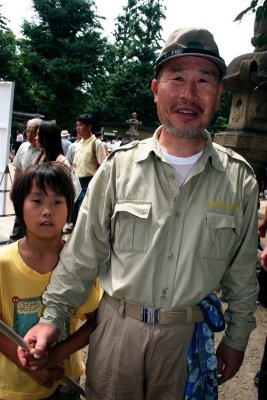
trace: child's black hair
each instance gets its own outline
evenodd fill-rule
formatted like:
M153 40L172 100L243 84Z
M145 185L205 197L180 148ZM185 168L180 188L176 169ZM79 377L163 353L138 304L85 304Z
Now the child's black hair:
M23 207L25 199L31 190L33 181L35 181L37 187L47 194L47 189L48 187L58 194L65 197L68 210L68 220L74 205L75 191L71 177L71 173L68 167L62 163L54 161L30 166L17 178L13 184L11 195L11 199L13 202L15 214L25 229L26 229L23 214Z

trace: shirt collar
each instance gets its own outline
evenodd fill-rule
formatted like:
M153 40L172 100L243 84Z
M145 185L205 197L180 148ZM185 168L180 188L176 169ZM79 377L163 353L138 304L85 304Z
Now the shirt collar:
M143 161L147 159L152 152L154 155L163 161L162 155L159 142L159 137L162 130L162 126L158 127L151 138L147 139L140 142L140 149L137 156L136 161L137 162ZM213 143L209 132L205 129L206 141L206 145L204 149L202 157L198 160L204 167L209 160L212 166L220 171L225 171L225 167L223 164L223 160L220 158L218 153L215 148Z
M89 138L84 140L83 138L79 141L82 143L88 143L94 139L95 137L95 136L93 133Z
M158 138L159 138L162 128L162 126L160 126L154 133L152 137L144 140L140 142L140 151L139 151L137 156L136 161L137 162L143 161L148 158L151 153L154 153L155 156L161 159L162 159L162 155L161 152Z

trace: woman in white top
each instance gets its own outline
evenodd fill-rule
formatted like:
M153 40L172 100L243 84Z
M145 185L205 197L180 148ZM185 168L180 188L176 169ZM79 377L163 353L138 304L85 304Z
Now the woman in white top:
M70 165L65 156L63 150L61 142L61 132L55 121L42 121L37 131L37 138L36 136L37 146L42 147L42 151L35 161L35 164L45 162L52 161L56 161L60 162L64 164L70 168Z

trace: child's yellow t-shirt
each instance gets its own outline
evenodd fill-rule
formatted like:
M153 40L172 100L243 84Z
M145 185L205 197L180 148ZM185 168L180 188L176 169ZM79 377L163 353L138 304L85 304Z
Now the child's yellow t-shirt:
M24 337L28 330L38 322L44 308L41 297L49 282L52 272L43 275L35 271L25 264L19 253L18 246L18 241L0 249L0 319L22 337ZM60 382L58 382L51 388L47 388L39 384L19 368L0 352L0 399L15 400L36 400L48 397L53 393ZM76 330L79 319L84 321L86 318L85 314L92 312L98 307L103 292L98 283L93 288L89 299L81 308L77 309L73 318L66 323L63 331L60 336L59 341L63 340ZM66 359L64 363L65 372L73 379L79 378L84 373L84 366L81 360L78 351Z

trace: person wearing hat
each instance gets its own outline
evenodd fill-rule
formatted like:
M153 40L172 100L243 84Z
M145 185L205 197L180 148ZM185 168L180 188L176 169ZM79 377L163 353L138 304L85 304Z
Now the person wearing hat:
M69 140L69 138L70 136L68 131L66 130L62 130L61 133L61 141L64 154L66 157L68 149L71 143Z
M257 288L255 269L257 249L257 214L258 192L256 179L250 166L241 156L212 142L210 134L206 130L220 104L222 89L221 78L226 74L226 67L211 33L204 29L185 28L176 30L167 41L157 61L152 87L161 125L151 138L133 142L112 152L97 172L82 204L76 226L62 253L43 298L45 306L43 318L25 337L27 343L35 345L33 352L38 359L32 365L40 363L46 347L54 342L71 310L79 306L88 294L97 276L105 292L98 311L97 325L89 340L86 390L88 399L123 400L172 400L208 398L217 399L217 367L215 354L207 356L212 347L212 334L206 337L203 327L209 332L223 325L221 311L212 295L213 290L221 287L227 306L224 316L226 323L225 334L217 349L219 384L231 379L240 368L251 330L255 328L254 312L256 308ZM202 341L202 351L194 360L202 365L198 370L199 380L193 382L191 373L192 349L197 333ZM203 362L213 371L212 380L201 378ZM19 355L22 365L28 365L24 353L21 349ZM213 306L217 316L206 323L208 318ZM203 304L209 295L212 304Z

